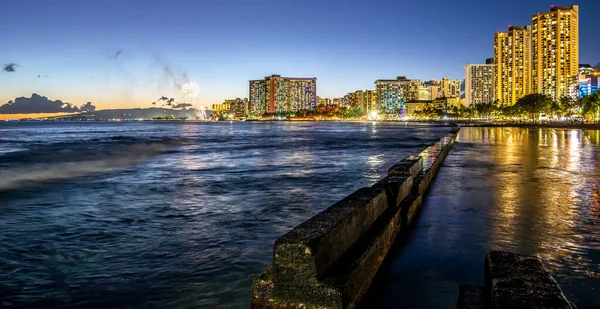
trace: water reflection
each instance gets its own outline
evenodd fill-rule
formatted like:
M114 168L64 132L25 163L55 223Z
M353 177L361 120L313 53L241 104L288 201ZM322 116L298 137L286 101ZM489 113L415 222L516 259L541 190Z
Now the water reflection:
M600 209L600 161L600 130L525 129L521 128L463 128L454 147L439 173L426 201L416 228L406 244L395 251L391 265L384 270L383 280L374 288L381 290L372 292L368 305L382 307L393 306L401 301L408 306L451 308L455 306L458 285L466 283L480 284L483 277L482 259L487 251L497 249L540 255L569 298L581 308L597 308L600 304L600 297L596 294L600 286Z

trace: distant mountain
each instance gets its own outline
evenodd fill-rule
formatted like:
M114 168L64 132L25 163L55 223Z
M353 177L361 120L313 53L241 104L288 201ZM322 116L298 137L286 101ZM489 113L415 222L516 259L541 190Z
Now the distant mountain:
M594 67L596 71L600 72L600 63L599 63L594 66Z
M113 109L82 113L75 115L62 116L56 118L69 119L93 119L97 120L114 119L149 119L161 117L166 118L174 117L175 118L199 118L201 113L199 110L191 108L192 109L181 109L181 110L162 108L134 108L132 109ZM213 111L205 111L206 116L210 117Z

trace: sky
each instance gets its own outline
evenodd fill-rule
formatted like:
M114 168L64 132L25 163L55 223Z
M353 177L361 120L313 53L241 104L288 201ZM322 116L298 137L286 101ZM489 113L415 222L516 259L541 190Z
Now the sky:
M600 63L600 30L597 17L600 10L600 1L514 0L499 1L395 0L164 0L97 0L3 0L0 15L0 64L16 63L15 72L0 72L0 104L34 93L80 106L90 101L99 109L151 107L151 102L164 95L185 102L175 85L187 79L199 84L199 96L191 102L197 107L209 107L226 99L248 96L248 81L274 74L296 77L317 77L317 90L320 97L340 97L349 92L373 88L375 79L392 79L398 76L426 80L443 78L464 79L464 64L481 63L493 56L493 37L495 32L507 30L508 25L525 25L530 23L532 14L549 10L550 5L580 5L580 63Z

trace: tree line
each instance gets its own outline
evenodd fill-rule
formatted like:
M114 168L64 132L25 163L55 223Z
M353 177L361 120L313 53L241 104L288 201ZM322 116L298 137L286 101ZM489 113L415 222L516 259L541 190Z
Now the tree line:
M446 117L468 119L491 119L489 120L512 118L517 118L522 120L535 121L542 115L549 117L585 117L595 122L600 119L600 93L597 92L577 100L567 97L563 97L555 101L550 96L542 94L531 94L518 99L514 105L507 105L497 101L491 103L479 104L469 107L462 106L458 107L454 106L449 108L445 111L429 107L420 110L415 112L414 117L421 118L435 119Z

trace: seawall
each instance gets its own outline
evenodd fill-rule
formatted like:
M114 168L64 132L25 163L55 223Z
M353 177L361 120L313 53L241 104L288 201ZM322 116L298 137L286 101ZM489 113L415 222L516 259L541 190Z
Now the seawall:
M390 168L386 177L370 187L361 188L325 210L302 223L276 240L273 251L273 264L253 280L251 295L251 308L354 308L358 306L398 235L408 229L413 222L421 207L424 195L453 144L459 131L459 127L454 127L442 138L418 154L406 157Z

